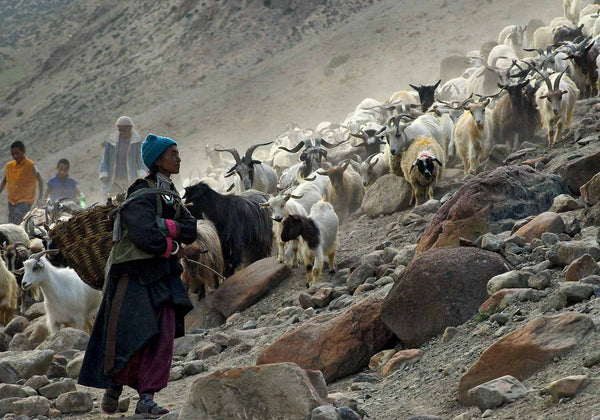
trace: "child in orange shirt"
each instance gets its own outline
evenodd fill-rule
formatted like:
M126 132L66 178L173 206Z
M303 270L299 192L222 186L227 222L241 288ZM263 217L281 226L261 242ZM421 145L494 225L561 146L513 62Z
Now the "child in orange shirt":
M11 144L10 149L11 155L14 160L7 163L5 174L0 185L0 193L7 187L8 209L8 219L9 223L19 224L22 220L26 213L30 211L32 206L35 202L36 180L38 187L38 201L41 201L43 194L43 180L33 161L27 158L25 154L25 145L20 141L16 141Z

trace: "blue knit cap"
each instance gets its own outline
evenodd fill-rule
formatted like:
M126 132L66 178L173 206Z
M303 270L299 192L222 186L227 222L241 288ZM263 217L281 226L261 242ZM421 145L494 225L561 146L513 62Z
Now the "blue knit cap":
M141 149L142 159L147 168L150 168L153 163L159 158L166 149L173 145L178 145L175 141L167 137L161 137L154 134L148 134L145 139L142 145Z

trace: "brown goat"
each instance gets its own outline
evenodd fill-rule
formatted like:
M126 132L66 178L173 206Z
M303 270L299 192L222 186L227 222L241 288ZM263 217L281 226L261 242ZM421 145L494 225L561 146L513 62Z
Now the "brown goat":
M341 166L334 166L326 171L318 169L317 173L321 175L326 175L329 177L331 184L329 187L329 199L335 210L340 220L343 221L348 217L348 215L360 207L363 199L364 193L361 176L352 168L348 169L350 161L346 160Z

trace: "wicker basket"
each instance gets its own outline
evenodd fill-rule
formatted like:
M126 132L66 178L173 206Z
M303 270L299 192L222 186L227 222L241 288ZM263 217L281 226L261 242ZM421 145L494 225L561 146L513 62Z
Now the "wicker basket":
M94 289L101 290L104 284L105 266L113 244L112 239L113 222L109 214L116 206L96 206L88 210L78 213L67 221L58 223L54 228L50 230L49 235L63 255L69 266L73 268L84 282Z

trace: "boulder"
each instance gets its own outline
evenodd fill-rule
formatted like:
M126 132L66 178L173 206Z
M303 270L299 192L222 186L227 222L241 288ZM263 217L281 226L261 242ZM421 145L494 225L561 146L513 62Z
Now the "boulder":
M28 396L26 391L22 389L22 387L17 385L11 384L0 384L0 400L16 397L21 398L25 398Z
M554 170L564 181L564 182L572 193L578 195L582 186L590 181L595 174L597 173L600 166L600 151L598 152L563 162L553 162L557 165Z
M302 369L293 363L278 363L265 365L219 370L199 378L193 383L179 415L183 419L199 419L248 418L265 419L269 418L310 419L312 411L319 406L326 405L326 394L319 393L319 389L326 389L324 383L313 385L313 381L324 382L323 377L315 375L310 376Z
M222 350L222 346L208 341L200 341L192 351L190 351L186 357L186 361L203 360L215 355L219 354Z
M538 301L540 298L539 292L531 288L511 288L507 289L502 289L497 291L484 302L478 311L483 314L492 314L503 310L514 302L521 301Z
M563 232L565 227L563 220L559 214L552 212L543 212L528 223L519 229L513 235L518 236L525 238L526 242L530 242L535 238L540 238L544 232L559 234Z
M185 316L185 326L186 332L196 329L206 329L218 327L224 323L226 318L212 306L210 297L199 300L192 299L195 308Z
M50 350L34 351L5 352L0 355L0 383L9 383L13 384L22 379L28 379L35 375L44 375L47 371L53 359L54 351Z
M18 397L11 397L4 399L0 400L0 417L4 418L5 414L13 413L13 405L12 407L13 402L22 400Z
M56 408L61 411L62 414L66 414L85 413L91 411L93 408L93 402L91 398L87 393L75 391L73 391L61 395L58 397L55 403Z
M569 241L561 241L551 247L549 251L546 254L546 258L555 265L562 266L568 265L585 254L589 254L594 260L598 261L600 258L600 248L596 240L587 240Z
M482 173L467 182L442 206L426 228L418 244L417 255L433 247L457 246L461 238L473 241L486 232L499 233L511 229L515 220L522 219L530 215L536 215L549 209L555 196L566 192L566 188L559 177L538 172L526 166L509 166Z
M492 380L468 390L468 395L474 402L482 412L486 410L498 407L505 403L509 403L513 402L527 394L527 390L523 384L517 379L510 375L506 375L497 379Z
M443 332L446 327L459 325L476 315L479 307L488 297L486 286L491 278L506 271L505 261L499 254L477 248L467 247L451 248L445 247L432 249L416 257L407 267L401 276L394 284L386 298L381 312L381 316L386 325L400 338L405 346L416 348L432 337Z
M520 288L527 287L529 276L530 278L531 274L527 272L518 270L513 270L508 272L497 275L490 279L487 284L487 291L490 296L496 292L502 289L511 288Z
M559 283L559 292L565 295L567 299L567 303L573 304L589 299L594 293L594 286L586 283L575 281L570 282L563 282Z
M27 380L24 385L24 386L29 387L37 391L42 387L48 384L49 382L48 378L44 375L35 375Z
M351 293L352 293L362 284L370 277L375 276L375 268L370 264L362 264L353 271L346 282L347 286Z
M25 351L33 349L31 344L24 333L18 333L13 336L8 348L8 351Z
M552 206L550 209L551 212L560 213L579 209L581 206L571 195L565 194L561 194L554 198Z
M576 395L580 391L584 389L590 382L589 378L585 375L572 375L552 382L547 386L543 388L540 392L543 395L549 394L556 403L562 398L570 398Z
M66 379L68 380L59 381L50 383L38 389L39 394L51 400L58 398L62 394L68 393L69 392L76 391L76 386L72 379Z
M381 215L388 215L406 209L410 207L409 203L412 192L410 185L404 178L391 174L387 174L377 179L367 190L364 195L361 207L366 214L371 217L377 217Z
M50 332L46 323L44 317L34 321L24 332L28 338L31 345L35 348L43 342L50 336Z
M553 317L544 316L537 318L518 329L500 339L483 352L477 361L461 378L459 384L459 401L464 404L474 404L474 399L468 395L468 391L478 385L509 374L522 381L543 367L555 357L566 353L575 347L586 335L594 330L594 324L590 316L572 312L567 312Z
M206 341L204 335L196 334L192 334L190 335L186 335L182 337L175 339L174 346L174 356L185 356L189 353L202 341Z
M66 366L66 372L68 377L73 379L77 379L81 368L84 356L84 353L82 353L78 356L77 356L70 361Z
M342 420L338 413L335 407L331 405L323 405L325 406L320 406L314 409L311 414L310 420Z
M85 351L89 340L89 336L86 332L73 328L63 328L56 333L55 335L48 338L35 349L40 350L53 350L56 352L61 352L75 349L78 350Z
M393 336L380 318L380 313L384 298L376 296L372 296L357 303L335 318L324 322L319 316L305 323L293 331L286 333L262 351L257 358L257 364L265 364L290 361L297 364L305 369L313 369L322 371L327 382L358 372L368 365L370 358L379 351L383 349L385 345Z
M44 315L45 315L46 311L45 310L45 306L43 302L36 302L30 306L24 314L27 319L31 321L32 320L40 317Z
M241 270L225 280L221 286L211 295L211 303L214 308L221 313L224 317L228 317L236 312L240 312L256 303L264 297L269 291L275 287L282 281L291 275L291 269L285 264L278 263L276 257L271 257L257 261Z
M600 202L600 173L597 173L586 183L580 187L580 194L583 201L588 205L592 206Z
M368 365L371 370L378 370L382 368L396 353L396 351L392 349L387 349L389 350L384 350L379 352L370 358L369 365Z
M10 336L14 336L15 334L24 332L27 327L29 323L28 319L22 316L15 316L5 327L3 332Z
M50 409L51 405L51 401L41 396L32 396L12 403L12 408L14 413L18 416L22 415L30 417L42 416L46 416Z
M597 264L595 260L592 256L588 254L584 254L584 255L570 263L565 272L565 281L578 281L585 277L595 274L598 269Z
M385 365L382 369L382 374L384 378L402 367L404 365L409 362L413 363L418 360L421 356L422 352L420 349L409 349L405 350L402 350L393 355L392 357Z

